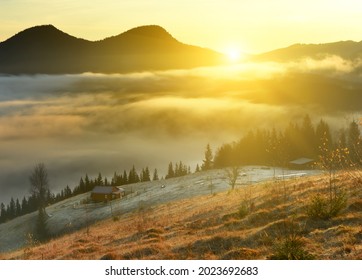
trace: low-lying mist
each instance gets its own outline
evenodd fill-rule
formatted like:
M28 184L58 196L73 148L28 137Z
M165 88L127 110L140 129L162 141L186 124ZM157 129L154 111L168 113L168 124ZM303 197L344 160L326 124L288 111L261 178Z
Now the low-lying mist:
M337 57L331 57L320 61L308 60L286 64L270 63L248 63L220 67L140 73L107 75L87 73L79 75L0 76L0 202L8 203L11 196L21 198L29 192L28 178L35 163L44 162L48 168L51 190L55 192L68 185L72 188L84 174L95 176L99 172L110 178L115 171L129 170L134 165L139 170L147 166L152 170L157 167L161 176L165 173L168 163L181 160L193 169L202 160L206 144L210 143L213 148L223 143L236 140L250 129L272 127L283 129L290 121L296 121L308 113L313 121L323 118L336 127L344 125L352 119L358 117L362 110L362 100L361 63L345 61Z

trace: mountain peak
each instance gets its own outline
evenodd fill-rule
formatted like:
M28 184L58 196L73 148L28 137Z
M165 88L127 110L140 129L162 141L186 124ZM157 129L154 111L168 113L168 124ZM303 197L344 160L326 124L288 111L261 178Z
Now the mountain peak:
M131 29L121 34L122 35L127 36L125 35L139 36L143 36L156 38L161 39L171 39L175 40L171 35L171 34L167 32L164 28L158 25L144 25L146 26L141 26L134 28Z
M179 43L175 38L162 27L157 25L144 25L146 26L141 26L133 28L129 30L118 35L107 38L100 41L112 46L116 46L120 44L122 45L126 44L130 47L139 49L140 48L150 47L155 45L160 46L165 45L165 43L172 44Z
M28 28L22 31L21 31L9 39L10 40L20 38L25 38L32 37L34 40L34 36L37 37L44 36L48 37L50 35L58 34L63 33L63 32L59 30L54 26L49 24L50 25L41 25Z
M35 30L51 31L61 31L54 26L55 25L49 24L44 24L46 25L42 25L34 26L24 30L25 31L29 30L28 31L32 30L37 31Z
M54 26L50 24L46 25L42 25L31 27L20 32L15 35L4 42L7 46L8 45L12 46L20 44L24 45L45 44L62 44L66 43L70 41L80 40L58 29Z

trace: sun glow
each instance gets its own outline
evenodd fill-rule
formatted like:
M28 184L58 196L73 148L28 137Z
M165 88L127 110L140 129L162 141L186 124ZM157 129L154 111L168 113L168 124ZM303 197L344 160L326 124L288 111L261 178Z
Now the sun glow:
M242 57L241 52L239 49L235 48L230 48L226 50L225 53L227 57L230 62L238 62L241 58Z

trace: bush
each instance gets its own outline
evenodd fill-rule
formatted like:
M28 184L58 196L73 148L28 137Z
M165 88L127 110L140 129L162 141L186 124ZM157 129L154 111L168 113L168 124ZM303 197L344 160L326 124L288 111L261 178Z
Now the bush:
M347 196L345 192L341 192L336 194L331 198L325 197L327 196L318 195L312 198L310 204L307 209L307 214L310 218L327 220L336 216L346 207L347 203Z
M291 234L286 236L279 242L274 246L274 254L269 257L269 259L276 260L310 260L315 259L313 255L304 250L304 243L300 236L293 234Z
M247 204L248 203L243 202L240 206L237 213L240 220L241 219L245 217L249 214L249 208Z
M298 223L294 222L294 218L290 219L286 219L278 225L279 229L279 233L277 236L277 242L274 243L273 250L273 254L267 258L269 259L278 260L310 260L314 259L314 256L305 250L305 242L302 235L303 227Z

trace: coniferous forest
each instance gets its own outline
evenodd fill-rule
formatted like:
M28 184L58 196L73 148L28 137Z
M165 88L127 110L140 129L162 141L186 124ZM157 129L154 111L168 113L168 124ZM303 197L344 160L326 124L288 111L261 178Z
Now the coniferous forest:
M347 127L341 128L331 127L326 121L320 120L315 125L307 114L300 123L296 122L291 122L283 131L274 127L270 129L250 131L244 136L236 142L225 144L218 148L214 157L214 168L220 168L237 165L258 165L281 166L287 166L289 162L299 158L309 158L317 162L319 157L335 151L342 152L349 154L347 160L353 165L360 164L362 152L361 137L358 123L354 119Z

